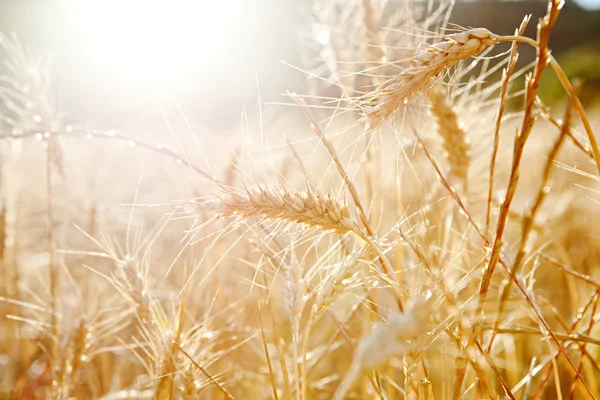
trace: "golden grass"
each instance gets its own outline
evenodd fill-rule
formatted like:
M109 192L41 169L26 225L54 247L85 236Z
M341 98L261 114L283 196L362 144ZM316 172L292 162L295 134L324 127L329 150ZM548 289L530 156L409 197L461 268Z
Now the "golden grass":
M377 2L315 1L320 61L310 65L307 72L322 78L311 95L288 94L293 112L281 114L280 122L298 133L285 139L275 127L261 126L257 148L242 142L220 152L230 159L219 166L217 157L209 157L210 167L179 143L180 152L115 130L106 132L70 125L54 107L46 67L30 58L16 39L0 36L13 75L0 78L0 108L2 119L0 198L0 399L423 399L552 398L594 399L600 391L599 379L600 228L596 225L599 153L593 133L597 115L587 116L578 99L579 85L570 83L552 56L549 39L563 3L551 0L534 39L523 36L529 18L510 36L499 36L483 28L448 31L451 1L425 12L386 14ZM562 110L549 110L536 93L547 68L558 74L569 98ZM537 57L519 70L517 61L520 44L536 47ZM524 91L510 90L516 79L525 79ZM91 146L103 149L102 157L92 157ZM152 165L143 174L130 165Z

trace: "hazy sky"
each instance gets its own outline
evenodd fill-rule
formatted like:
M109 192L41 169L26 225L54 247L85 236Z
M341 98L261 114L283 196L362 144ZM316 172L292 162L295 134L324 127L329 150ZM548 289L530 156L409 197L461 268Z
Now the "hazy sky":
M594 10L600 9L600 0L575 0L575 2L585 9Z
M262 101L280 101L285 90L305 92L307 84L306 75L281 63L303 67L306 57L316 57L298 44L308 28L304 18L308 15L302 6L309 0L238 0L206 1L88 0L0 0L0 32L15 32L33 55L51 49L54 58L53 71L54 86L63 107L76 119L119 125L126 121L141 121L156 113L157 103L176 101L188 114L200 120L237 124L241 107L252 107L257 101L259 90ZM459 0L452 21L464 26L484 26L499 33L510 33L521 21L523 15L532 13L535 20L545 12L544 0L534 0L527 3L502 1L495 5L482 2L465 4ZM588 9L600 9L600 0L566 0L567 4L555 29L553 48L555 55L586 37L593 43L600 43L600 14L583 14L569 6L576 3ZM527 35L535 36L533 22ZM575 24L568 16L577 14ZM529 57L523 48L522 59ZM210 12L206 12L206 4L210 4Z

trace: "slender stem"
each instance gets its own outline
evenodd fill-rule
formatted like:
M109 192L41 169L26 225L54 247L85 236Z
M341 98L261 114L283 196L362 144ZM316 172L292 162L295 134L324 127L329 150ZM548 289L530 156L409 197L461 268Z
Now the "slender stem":
M565 90L574 101L574 105L582 121L592 148L595 163L599 174L600 174L600 150L595 136L588 118L581 102L576 94L575 90L569 81L564 71L554 57L550 54L548 58L550 65L555 72L562 85ZM515 35L513 36L502 36L497 38L497 43L515 41L525 43L535 48L538 48L538 42L531 38Z
M311 309L310 314L305 331L304 337L303 339L301 371L301 395L302 393L301 399L308 399L308 389L307 358L306 358L308 350L309 339L314 322L316 314L316 308L314 305Z
M51 321L51 334L52 340L50 364L52 373L52 378L54 381L54 363L58 355L59 338L58 315L57 275L57 271L55 265L54 242L53 221L52 194L52 170L53 144L51 140L47 140L46 186L47 194L47 217L48 229L47 233L49 280L50 299Z
M100 131L77 127L73 127L69 130L54 131L50 132L51 137L58 136L72 136L86 138L84 137L103 139L110 139L126 141L137 147L159 153L170 158L174 159L179 163L188 167L196 173L213 182L217 182L217 179L212 176L199 167L188 162L183 163L183 156L168 148L143 141L112 130L106 131ZM30 137L37 137L44 134L39 130L28 130L19 135L3 134L0 135L0 140L5 139L24 139Z
M548 193L548 182L550 181L554 167L555 161L565 140L570 129L570 124L573 106L573 97L566 109L559 137L550 151L548 155L541 181L535 200L532 206L524 219L523 224L520 244L517 253L511 272L511 277L502 292L498 314L500 317L503 313L505 304L509 295L513 278L515 277L525 261L527 252L527 245L529 238L534 226L535 219ZM492 347L495 336L495 331L493 331L488 347L489 351ZM495 328L499 327L501 317L495 321Z
M494 140L489 175L489 183L487 204L486 211L486 219L485 232L489 234L489 231L491 219L491 206L493 194L496 162L499 147L500 137L500 129L504 114L510 80L516 64L518 56L518 48L519 42L512 42L511 51L507 67L503 71L503 77L500 94L500 103L496 120L494 135ZM530 17L525 17L517 33L522 36L529 22Z

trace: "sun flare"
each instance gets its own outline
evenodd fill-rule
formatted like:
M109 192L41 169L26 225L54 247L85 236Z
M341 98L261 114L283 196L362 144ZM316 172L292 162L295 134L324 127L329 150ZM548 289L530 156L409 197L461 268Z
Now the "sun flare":
M240 7L236 2L204 1L154 1L132 0L125 1L110 0L106 1L94 1L68 2L69 14L73 16L72 22L87 57L105 69L107 74L147 87L158 89L165 87L172 87L182 84L180 77L191 73L203 74L213 72L215 67L211 61L229 50L240 16Z

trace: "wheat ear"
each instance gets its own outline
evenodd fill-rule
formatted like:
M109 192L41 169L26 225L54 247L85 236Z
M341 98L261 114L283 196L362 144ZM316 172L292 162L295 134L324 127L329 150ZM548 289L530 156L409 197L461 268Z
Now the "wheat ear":
M421 350L424 343L429 337L428 332L437 326L433 316L432 300L422 298L417 296L413 301L413 305L403 313L392 313L387 321L376 326L365 336L360 340L354 354L353 360L346 374L340 383L333 396L333 400L342 400L360 377L361 372L375 368L386 363L390 358L411 352Z
M446 36L444 41L431 45L422 43L410 59L410 66L404 70L398 75L386 86L372 94L376 103L374 107L366 112L364 118L366 122L367 130L375 129L387 118L393 114L414 95L430 86L433 80L446 70L460 62L480 53L487 47L496 43L498 36L483 28L477 28Z
M330 194L321 194L311 191L300 192L292 191L283 188L276 190L261 188L252 190L238 191L228 191L227 195L220 199L222 217L236 216L242 218L256 217L278 219L292 223L300 223L312 228L343 234L351 231L363 236L356 222L351 218L347 206L338 202Z
M470 163L470 154L471 146L467 135L460 125L457 115L451 104L446 99L445 93L441 89L437 88L430 92L430 98L431 106L430 111L437 121L438 125L438 132L443 141L443 146L446 152L446 156L452 175L458 179L466 189L468 178L468 170Z

